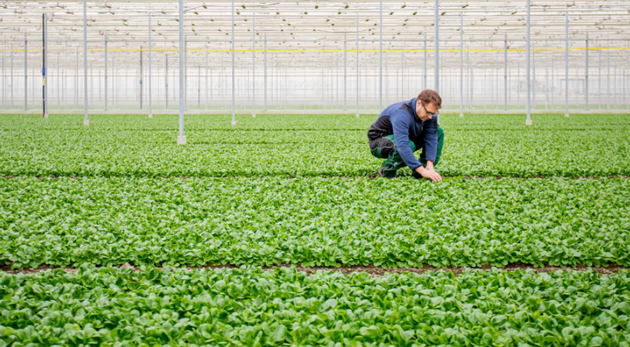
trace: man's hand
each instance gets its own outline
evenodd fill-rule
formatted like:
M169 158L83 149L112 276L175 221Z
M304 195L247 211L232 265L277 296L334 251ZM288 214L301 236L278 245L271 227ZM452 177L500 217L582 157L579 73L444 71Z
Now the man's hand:
M416 169L416 172L422 176L423 178L430 179L435 182L436 181L442 181L442 178L433 168L429 169L421 166ZM429 166L428 163L430 163L431 162L427 162L427 167Z

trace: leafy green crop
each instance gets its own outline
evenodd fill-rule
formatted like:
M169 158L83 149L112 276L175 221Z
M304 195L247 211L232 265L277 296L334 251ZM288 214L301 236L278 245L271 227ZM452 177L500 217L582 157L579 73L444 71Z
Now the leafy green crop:
M381 162L369 153L366 132L376 115L363 116L359 119L346 115L262 115L257 118L241 117L237 126L231 126L228 116L186 115L187 146L176 146L178 120L175 116L158 116L151 120L142 115L92 115L90 127L82 126L82 116L54 115L46 121L35 115L0 115L0 142L0 175L156 177L292 176L355 176L375 174ZM630 175L630 117L626 115L574 115L569 118L556 115L536 115L534 126L526 127L523 115L471 115L462 119L452 115L443 115L440 122L446 133L446 144L439 170L445 176L507 176L516 177L559 176L569 177Z
M104 265L136 264L202 265L211 264L299 264L309 266L365 265L415 267L427 264L438 266L480 266L486 264L501 266L511 263L566 265L584 264L597 266L608 264L630 265L630 179L456 179L434 184L409 178L393 180L360 178L313 178L309 179L261 178L170 179L108 178L89 179L17 177L0 181L0 262L18 267L42 265L77 266L86 263Z
M420 275L387 275L382 278L373 278L364 273L349 275L319 272L309 276L289 268L263 271L259 269L185 270L159 270L154 268L138 271L83 267L75 276L58 269L35 275L8 275L0 271L0 346L139 345L199 346L203 345L258 346L304 345L387 346L424 346L428 345L471 346L629 346L630 280L628 271L622 269L619 274L601 276L593 272L560 271L550 274L535 274L530 271L500 272L467 271L455 278L452 273L430 272Z

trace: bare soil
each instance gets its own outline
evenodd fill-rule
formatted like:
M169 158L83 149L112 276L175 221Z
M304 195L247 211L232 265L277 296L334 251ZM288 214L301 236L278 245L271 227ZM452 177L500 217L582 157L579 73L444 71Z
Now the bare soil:
M617 274L622 269L630 270L630 267L615 265L611 265L604 267L591 267L584 265L579 265L575 267L548 266L540 267L534 267L530 265L522 264L513 264L500 268L487 265L478 268L468 267L448 267L440 268L429 265L425 265L419 268L391 268L372 266L351 266L329 267L320 266L312 267L294 266L299 271L311 275L318 271L333 271L345 274L349 274L357 272L364 272L376 277L381 277L388 273L394 273L398 274L407 273L413 273L420 274L430 271L440 271L451 272L456 276L469 269L486 271L494 269L502 271L510 271L531 269L534 273L549 273L561 270L586 271L593 271L603 275ZM35 268L11 269L11 265L1 265L0 270L10 274L35 274L46 271L55 269L59 269L59 267L40 266ZM188 267L189 269L198 268L218 269L225 268L238 268L238 266L232 265L208 265L201 267ZM290 267L293 265L279 265L269 267L265 266L261 267L263 270L268 271L278 268L285 267ZM135 271L139 271L139 268L126 263L118 268L131 268ZM62 269L69 273L73 274L77 272L77 268L66 267Z

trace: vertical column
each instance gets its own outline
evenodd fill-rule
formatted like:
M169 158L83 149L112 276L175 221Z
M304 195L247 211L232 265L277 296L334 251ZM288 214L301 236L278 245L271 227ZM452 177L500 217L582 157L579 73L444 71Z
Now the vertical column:
M357 88L356 97L356 116L358 119L360 115L359 110L360 87L359 82L359 15L357 11L356 18L356 84Z
M209 54L206 46L205 59L205 107L207 111L209 107L209 99L208 94L209 90L208 75L208 58Z
M382 0L379 0L379 110L379 114L382 110L383 98L383 57L382 40L383 26L382 11L383 13L382 4Z
M532 125L530 105L531 86L530 65L530 32L531 24L530 20L531 12L531 0L527 0L527 14L526 35L527 39L526 46L526 66L527 90L526 113L527 111L526 125Z
M184 76L184 87L183 85L184 92L184 96L183 100L184 110L187 111L188 109L187 104L188 106L187 100L188 102L187 93L188 91L187 86L187 76L188 78L187 71L187 66L188 68L187 59L187 52L188 54L187 47L187 37L188 36L184 35L184 55L183 59L184 63L184 72L183 70Z
M585 60L585 110L589 110L589 99L588 101L589 93L589 40L588 33L586 33L586 39Z
M569 25L568 12L565 12L565 117L569 117L568 106L569 72L569 62L568 58L569 48Z
M552 51L551 58L551 94L551 107L552 109L555 107L554 94L555 90L554 85L554 55Z
M2 90L2 100L1 109L4 109L5 107L5 92L7 88L5 79L6 81L5 72L5 53L3 50L2 57L2 86L1 84ZM6 45L5 43L5 47L6 49Z
M423 89L427 89L427 43L426 32L424 35L424 66L423 70L424 76L424 82Z
M235 49L234 26L234 0L231 0L231 41L232 47L231 51L232 59L232 120L231 124L236 126L235 113Z
M75 62L76 60L75 73L75 109L77 110L79 109L79 105L78 101L79 97L79 79L78 75L79 67L79 53L78 46L76 52L76 57Z
M507 108L508 90L508 47L507 34L504 34L504 111L507 111L508 107Z
M83 0L83 36L84 70L84 125L87 126L89 125L88 110L88 93L87 70L87 6L86 1L88 0Z
M607 84L606 103L606 109L609 110L610 108L610 80L611 76L610 71L610 49L606 49L607 57L607 76L606 80ZM607 45L610 46L610 40Z
M55 72L57 85L56 92L56 104L59 110L61 107L61 102L60 104L61 96L61 88L60 59L60 53L58 53L57 58L57 69Z
M460 113L459 117L464 117L463 110L463 13L460 13Z
M521 59L517 60L517 84L516 91L517 97L516 104L517 108L520 107L520 60Z
M435 72L435 91L439 93L440 89L439 82L439 0L435 0L434 11L434 29L435 33L434 36L435 58L434 62L435 68L434 66Z
M43 56L42 79L42 86L43 108L43 118L48 118L47 97L46 73L47 59L47 14L43 14ZM78 57L78 51L77 54Z
M252 63L253 61L252 69L253 67L252 74L252 117L254 118L256 117L256 113L255 92L256 92L255 87L255 62L256 64L255 51L256 46L255 42L256 38L255 23L256 25L255 18L255 11L253 11L253 31L252 35L253 39L252 40Z
M602 60L601 59L601 46L598 51L599 60L598 65L599 65L598 70L598 108L601 110L602 87L602 83L601 64Z
M169 106L168 102L169 98L168 87L168 54L165 54L165 109L168 110Z
M104 111L107 111L107 104L108 98L107 94L108 86L107 79L108 75L107 70L108 65L107 60L107 50L108 52L107 43L107 33L105 33L104 36Z
M344 34L344 111L347 111L347 103L346 105L347 97L347 37L345 32Z
M140 66L139 73L140 77L139 88L139 94L140 110L142 110L144 105L143 104L143 58L142 49L141 47L139 54L140 52Z
M116 108L117 85L116 73L117 71L115 67L115 60L113 54L112 55L111 61L112 67L112 87L113 93L112 108Z
M28 68L27 59L27 35L25 32L24 37L24 110L27 111L28 109L28 86L27 81L28 83L27 72L27 66Z
M264 110L266 113L267 109L267 37L265 32L264 37Z
M183 5L184 0L179 0L179 44L178 48L179 54L179 134L177 140L177 144L182 145L186 145L186 137L184 134L184 107L183 103L184 95L184 34L183 36L184 26L183 22L184 20L184 9L183 11L184 3Z
M148 17L148 29L149 33L148 38L148 108L149 106L148 113L148 117L152 119L152 58L151 25L151 15L149 12Z
M10 102L11 110L13 110L14 106L14 95L13 91L14 89L13 70L14 65L13 62L13 57L14 53L13 50L13 46L11 43L10 64Z

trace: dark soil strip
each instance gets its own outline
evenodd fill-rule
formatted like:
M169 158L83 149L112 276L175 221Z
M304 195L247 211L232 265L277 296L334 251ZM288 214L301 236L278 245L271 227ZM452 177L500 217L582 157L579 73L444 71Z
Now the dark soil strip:
M352 176L339 176L325 175L303 176L288 176L284 175L256 176L255 175L249 176L240 175L226 176L184 176L179 177L171 176L135 176L117 175L95 176L53 175L47 176L32 176L28 175L0 175L0 179L9 179L29 177L33 177L39 179L50 178L55 179L59 178L80 179L126 178L149 179L180 179L184 180L193 179L244 178L283 178L291 180L296 179L311 179L315 178L334 179L336 178L341 179L366 178L374 179L379 178L377 174L367 174ZM490 177L488 176L469 176L443 177L445 180L461 178L470 180L475 179L523 179L521 180L536 179L564 178L573 180L586 179L630 179L630 176L580 176L576 177L564 176L542 176L538 175L529 177L503 176ZM396 178L409 177L413 177L410 175L396 177Z
M299 271L311 275L318 271L333 271L348 274L359 272L364 272L377 277L383 276L387 273L394 273L398 274L407 273L413 273L420 274L430 271L439 271L452 272L456 276L469 269L474 270L481 270L485 271L495 269L502 271L531 270L535 273L550 273L561 270L584 271L594 271L602 275L610 275L617 274L621 269L629 270L630 267L617 265L610 265L606 267L591 267L584 265L580 265L573 267L552 266L546 265L547 266L537 268L530 265L520 264L512 264L502 268L485 265L479 268L465 267L451 267L439 268L429 265L425 265L420 268L388 268L373 266L351 266L329 267L310 267L294 266ZM1 265L0 270L10 274L34 274L58 268L43 265L36 268L12 269L10 265ZM203 269L201 268L214 269L231 268L235 269L240 267L232 265L210 265L203 267L186 267L189 269ZM293 265L279 265L268 267L263 265L262 269L267 271L283 267L290 267ZM66 267L62 270L73 274L77 272L77 268ZM127 263L119 267L122 268L130 268L136 271L140 269Z

